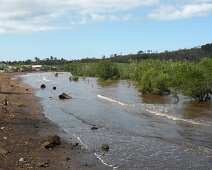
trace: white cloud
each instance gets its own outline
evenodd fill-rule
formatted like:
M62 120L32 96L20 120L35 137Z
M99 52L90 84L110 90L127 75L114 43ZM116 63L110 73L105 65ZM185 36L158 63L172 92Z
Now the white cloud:
M199 3L183 5L179 7L171 5L160 6L160 8L154 12L149 15L148 17L153 19L162 20L175 20L186 19L196 17L205 16L211 13L212 15L212 4L203 2L204 0Z
M208 15L208 14L212 13L212 0L187 0L187 5L184 0L174 0L171 2L167 0L98 0L0 0L0 33L7 32L30 32L47 31L63 29L71 29L77 25L86 24L90 22L103 22L107 21L111 22L116 21L129 21L136 20L140 18L133 13L132 9L137 8L141 6L155 5L160 8L147 16L148 18L160 20L172 20L185 19L195 17ZM174 6L173 3L179 4ZM167 5L171 3L171 5Z
M93 22L97 22L110 21L125 21L125 22L129 21L133 21L138 19L137 17L131 14L123 15L113 15L97 14L91 14L91 19Z
M112 14L113 12L129 10L139 6L148 5L152 5L158 3L158 0L0 0L0 32L16 31L40 31L60 29L69 27L74 24L84 24L90 21L95 21L111 20L109 21L117 20L121 20L121 18ZM68 21L68 18L73 18L72 15L76 15L78 21L74 20ZM129 18L131 18L123 15L122 20Z

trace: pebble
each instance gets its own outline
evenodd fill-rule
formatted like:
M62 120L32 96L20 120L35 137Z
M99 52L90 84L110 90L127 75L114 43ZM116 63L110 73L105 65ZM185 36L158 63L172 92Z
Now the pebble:
M54 144L48 141L46 142L42 145L45 149L49 149L54 147Z
M3 155L7 155L9 152L8 151L4 149L0 149L0 154Z
M98 127L94 126L90 128L92 129L90 130L98 130Z
M69 161L70 159L70 157L66 157L65 160L65 161Z
M109 145L107 144L102 144L102 150L107 151L109 151Z
M19 161L20 162L24 162L26 160L24 158L20 158Z

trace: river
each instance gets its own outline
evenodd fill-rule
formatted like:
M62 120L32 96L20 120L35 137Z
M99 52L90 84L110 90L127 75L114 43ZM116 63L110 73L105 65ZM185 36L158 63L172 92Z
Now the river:
M36 96L40 97L44 110L45 116L56 123L66 131L67 135L74 136L91 152L97 156L103 163L116 169L138 170L143 169L177 169L181 170L188 169L212 169L212 103L207 104L194 102L180 95L180 102L171 96L163 96L141 95L131 81L123 80L116 81L106 84L99 81L95 78L79 78L78 82L69 81L70 73L60 73L57 78L53 73L32 73L22 76L25 83L26 83L37 89ZM64 92L73 97L71 100L59 100L58 95ZM101 151L101 145L104 143L109 144L110 148L108 152ZM40 84L46 84L47 89L40 89ZM91 130L91 126L97 126L99 130ZM53 86L57 86L57 90L52 90Z

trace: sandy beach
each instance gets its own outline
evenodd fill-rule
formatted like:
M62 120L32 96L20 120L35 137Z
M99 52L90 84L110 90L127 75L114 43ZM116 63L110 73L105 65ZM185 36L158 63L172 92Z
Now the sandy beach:
M68 138L64 131L44 117L42 106L39 101L39 98L35 97L33 89L25 84L23 84L20 78L14 79L12 78L18 74L15 73L0 73L0 83L1 87L0 96L0 157L0 170L29 169L50 169L54 170L73 169L112 169L103 164L92 154L88 152L85 148L81 147L78 141L73 138ZM46 149L42 146L49 134L55 134L61 137L61 144L51 149ZM3 104L6 97L8 101L7 112L4 111Z

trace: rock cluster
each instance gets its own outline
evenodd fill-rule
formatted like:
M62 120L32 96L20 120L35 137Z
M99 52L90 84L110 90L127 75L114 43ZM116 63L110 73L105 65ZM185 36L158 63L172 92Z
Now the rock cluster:
M47 139L45 143L44 142L42 146L46 149L54 148L56 145L60 145L61 143L60 137L56 135L49 135L47 138Z

